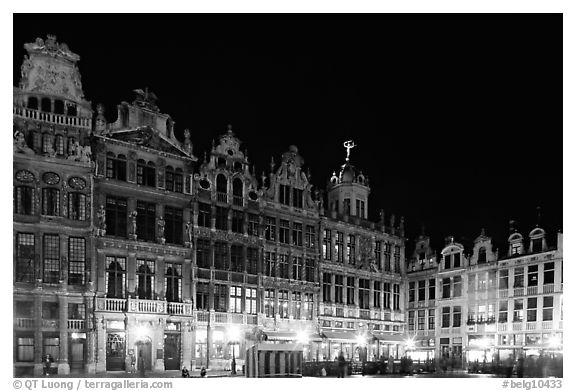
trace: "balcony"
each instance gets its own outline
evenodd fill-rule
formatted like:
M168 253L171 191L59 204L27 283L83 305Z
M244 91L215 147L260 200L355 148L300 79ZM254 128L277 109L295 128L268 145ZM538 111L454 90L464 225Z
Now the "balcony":
M14 318L14 321L15 327L20 328L30 329L34 328L34 318Z
M128 312L153 313L164 313L166 310L166 301L151 300L139 299L134 299L128 298Z
M507 298L508 296L508 289L500 289L498 292L498 297L501 298Z
M244 201L242 196L233 196L233 205L238 206L244 206Z
M258 320L257 315L247 315L246 318L247 322L245 323L252 325L256 325L258 324Z
M233 314L229 314L229 321L230 323L243 324L244 320L243 319L243 314L239 313L231 313Z
M167 302L167 306L168 314L175 315L184 315L188 316L192 315L192 305L188 303Z
M215 312L215 318L214 316L215 323L228 323L227 314L228 316L228 314L224 312Z
M530 286L528 287L527 288L527 295L537 295L538 293L538 287L536 286Z
M554 284L545 284L547 285L543 285L543 292L544 294L553 293L554 291Z
M205 311L200 311L198 312L197 313L197 322L208 322L209 320L209 316L210 316L209 312Z
M526 330L533 331L531 330L536 330L536 322L527 322L526 325Z
M553 327L553 322L551 321L543 321L542 324L542 329L545 330L551 330Z
M498 326L498 330L499 332L504 331L508 331L508 324L506 323L499 323Z
M69 319L67 322L68 329L71 330L84 330L85 328L85 320L81 319Z
M513 295L516 296L523 296L524 294L524 287L520 287L518 288L514 288Z
M361 309L360 312L359 317L362 319L370 319L370 312L369 310L365 310Z
M88 118L84 118L59 114L49 113L23 107L13 106L13 115L24 118L42 121L60 125L63 125L88 129L91 129L91 120Z
M522 331L524 329L523 324L522 322L515 322L514 321L512 330L515 331Z
M217 201L220 202L226 203L228 202L227 193L221 192L217 192Z
M59 326L59 321L55 319L42 319L41 322L41 327L44 328L58 328Z
M126 312L126 299L104 298L96 298L96 309L101 311L116 312Z

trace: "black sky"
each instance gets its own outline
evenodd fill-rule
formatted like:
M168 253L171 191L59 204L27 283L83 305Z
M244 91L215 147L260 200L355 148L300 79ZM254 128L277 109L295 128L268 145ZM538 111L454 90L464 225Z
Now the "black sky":
M277 161L290 144L297 145L312 173L312 183L323 189L332 171L344 162L343 140L354 139L358 147L352 151L352 163L369 176L371 182L370 215L376 220L379 209L404 216L411 240L419 233L423 222L438 251L444 237L450 234L467 244L477 236L483 226L498 243L506 241L509 219L516 219L524 234L534 226L537 205L543 208L543 225L551 234L562 228L562 15L258 15L14 15L14 86L18 83L24 43L53 33L81 56L80 67L85 95L93 104L104 103L109 121L116 119L116 104L133 99L132 89L148 87L159 97L158 106L176 121L177 135L190 128L195 152L200 157L230 122L259 173L268 169L272 154Z

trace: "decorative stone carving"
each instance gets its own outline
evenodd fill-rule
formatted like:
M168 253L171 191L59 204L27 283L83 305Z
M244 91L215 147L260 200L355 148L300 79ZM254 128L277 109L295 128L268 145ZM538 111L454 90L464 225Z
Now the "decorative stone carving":
M184 139L185 137L184 144L184 150L188 155L192 155L193 153L193 146L191 142L191 136L190 131L189 129L185 129L184 132Z
M84 146L84 147L80 145L78 141L76 141L70 145L69 154L67 159L80 162L87 163L91 162L91 146L89 145Z
M193 231L193 226L192 222L188 221L185 226L186 234L186 235L188 246L192 247Z
M157 220L158 234L158 242L162 244L165 244L164 230L165 230L165 221L161 215Z
M53 172L48 172L43 174L42 178L45 183L49 185L54 185L59 183L60 181L60 176L57 174Z
M105 109L103 105L102 104L98 104L96 108L97 114L97 116L95 122L95 130L96 134L100 134L103 135L107 134L106 124L106 119L104 116Z
M73 177L68 180L68 185L72 188L76 190L83 190L86 186L86 182L83 178L79 177Z
M105 208L103 204L100 204L99 208L97 212L98 224L96 235L99 236L105 236L106 232L106 212Z
M130 220L131 231L130 235L132 240L137 240L137 210L136 212L135 210L131 212L129 216Z
M21 131L17 130L14 134L14 153L34 154L34 151L30 148L28 146L25 139L24 133Z

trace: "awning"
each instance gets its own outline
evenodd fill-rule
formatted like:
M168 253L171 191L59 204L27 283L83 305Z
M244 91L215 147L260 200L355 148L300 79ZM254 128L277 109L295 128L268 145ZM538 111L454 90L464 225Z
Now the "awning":
M336 342L347 342L345 343L355 342L357 339L357 333L353 332L341 331L323 331L322 333L328 340Z
M397 343L402 342L406 339L401 335L395 334L373 334L374 338L375 338L380 341L384 342L388 342Z

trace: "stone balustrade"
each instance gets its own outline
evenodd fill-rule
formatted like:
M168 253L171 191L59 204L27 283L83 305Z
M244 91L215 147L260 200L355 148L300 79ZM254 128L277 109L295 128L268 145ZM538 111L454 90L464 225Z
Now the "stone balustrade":
M17 106L13 106L13 115L24 118L42 121L60 125L63 125L91 129L91 121L89 118L85 118L74 116L70 116L41 111Z

